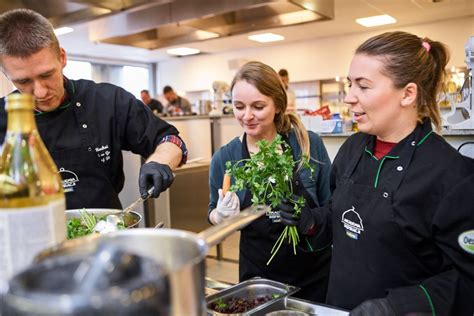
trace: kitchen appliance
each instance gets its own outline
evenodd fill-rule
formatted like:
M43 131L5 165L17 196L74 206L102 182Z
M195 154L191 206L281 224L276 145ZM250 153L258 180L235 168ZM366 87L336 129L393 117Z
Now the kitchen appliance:
M124 251L128 251L143 257L154 259L166 272L165 276L169 279L170 297L170 315L205 315L206 311L205 290L205 268L204 259L208 252L208 248L215 245L232 233L269 211L269 206L254 206L242 211L235 217L229 219L218 225L213 226L198 234L174 229L140 229L124 230L102 236L98 238L81 238L65 242L40 254L38 258L40 264L44 260L49 260L57 256L67 256L72 257L83 256L93 252L103 244L115 246ZM26 298L21 298L28 303Z
M229 86L226 82L220 81L214 81L213 83L214 99L212 110L209 114L212 115L221 115L223 114L224 102L224 98L229 91L230 87Z
M470 36L465 45L465 61L469 72L463 84L460 92L461 96L461 101L457 102L450 96L447 96L449 101L450 101L451 107L449 112L442 114L443 121L443 125L448 127L450 129L474 129L474 111L473 84L474 54L474 36Z

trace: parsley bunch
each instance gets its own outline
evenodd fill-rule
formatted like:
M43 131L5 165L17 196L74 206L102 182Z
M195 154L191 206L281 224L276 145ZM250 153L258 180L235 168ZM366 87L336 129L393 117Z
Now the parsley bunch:
M300 197L296 200L294 199L292 183L293 171L298 161L294 161L291 149L283 146L284 142L281 136L277 135L271 143L264 140L258 141L257 144L259 151L248 159L243 159L236 162L226 162L226 173L230 174L234 176L235 182L230 189L233 192L244 189L248 189L252 197L251 200L253 205L262 204L270 205L272 208L276 208L285 199L294 205L295 212L295 216L299 216L302 208L305 204L305 197ZM271 256L267 264L269 264L280 248L285 238L292 244L294 253L296 254L296 247L299 242L299 237L296 226L286 226L277 240L271 251ZM313 174L313 169L310 165L307 157L303 157L303 167L308 167Z

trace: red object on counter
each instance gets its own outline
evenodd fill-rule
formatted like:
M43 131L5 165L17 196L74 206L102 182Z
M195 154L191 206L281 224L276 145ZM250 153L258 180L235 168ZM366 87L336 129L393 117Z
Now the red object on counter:
M328 105L325 105L316 110L313 111L307 110L306 109L304 114L310 116L315 116L319 115L323 117L324 121L325 120L331 119L331 113L330 109Z

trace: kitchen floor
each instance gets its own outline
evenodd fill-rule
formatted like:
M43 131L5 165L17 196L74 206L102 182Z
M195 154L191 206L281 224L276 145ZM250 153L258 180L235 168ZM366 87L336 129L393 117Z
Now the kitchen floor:
M217 281L235 284L238 283L238 267L239 245L240 232L236 232L230 236L221 243L222 255L222 259L217 261L217 247L212 247L209 252L209 254L206 259L206 276Z

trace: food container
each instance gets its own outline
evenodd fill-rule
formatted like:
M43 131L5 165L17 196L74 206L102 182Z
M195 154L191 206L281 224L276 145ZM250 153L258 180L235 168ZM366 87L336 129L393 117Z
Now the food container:
M258 312L264 308L275 303L296 292L300 289L297 287L274 281L257 277L255 277L214 294L207 297L207 301L208 315L251 315ZM249 300L252 300L258 297L267 297L268 301L244 312L230 313L223 313L217 312L212 309L212 304L218 304L221 302L227 302L234 298Z
M74 218L80 217L80 212L85 211L93 215L102 216L114 214L118 215L124 220L125 227L130 228L137 228L142 220L142 216L139 213L132 211L123 214L123 210L117 209L106 209L96 208L94 209L73 209L65 211L67 220Z
M277 301L259 310L258 315L277 316L303 316L307 315L330 316L345 316L349 315L349 312L338 308L333 307L323 304L319 304L313 303L305 300L289 297Z

